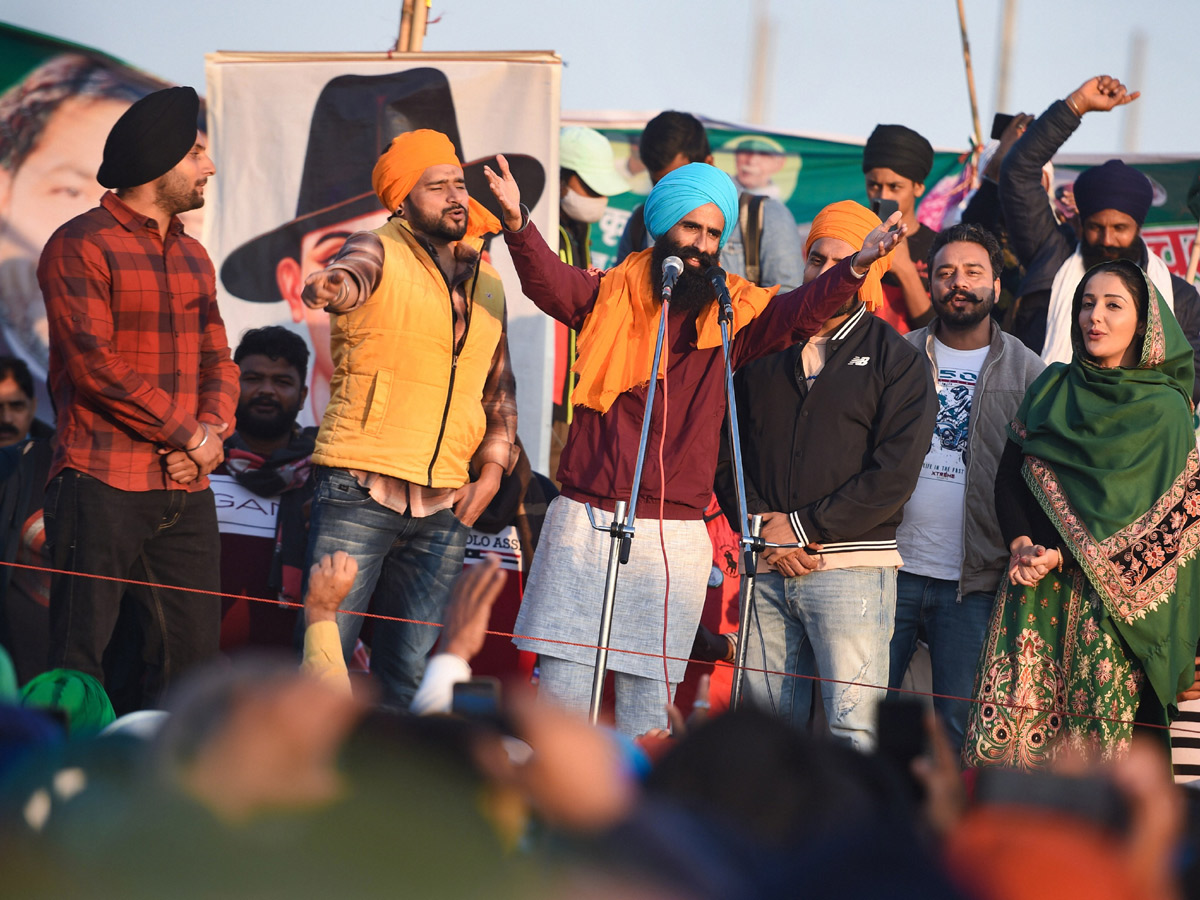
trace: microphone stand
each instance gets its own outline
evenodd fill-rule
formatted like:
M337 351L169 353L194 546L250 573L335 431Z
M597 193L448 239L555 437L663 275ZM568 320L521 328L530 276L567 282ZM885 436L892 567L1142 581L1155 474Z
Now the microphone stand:
M718 288L719 318L724 358L726 402L738 513L738 519L742 526L739 542L742 551L743 571L739 591L739 625L735 651L734 674L730 698L730 710L736 710L740 703L748 644L743 638L752 607L758 555L766 546L760 537L762 516L758 514L749 517L746 504L740 435L730 351L730 332L733 320L732 302L724 283L724 275L722 271Z
M725 372L725 388L732 460L734 469L734 483L742 531L739 535L743 569L739 592L739 624L735 649L734 674L730 697L730 710L736 710L740 706L748 647L745 635L753 608L758 556L766 548L791 548L803 546L798 543L770 543L761 538L762 514L749 515L745 498L745 485L740 436L730 352L730 332L733 321L732 301L725 285L725 272L710 270L709 274L717 293Z
M584 505L591 527L595 530L609 533L611 537L592 689L589 710L589 720L593 725L598 722L607 668L608 649L618 576L618 566L628 564L630 556L637 502L646 454L658 373L668 323L669 305L674 278L662 288L662 308L647 393L646 403L629 502L616 501L612 520L607 526L598 524L591 503ZM671 260L664 262L664 273Z

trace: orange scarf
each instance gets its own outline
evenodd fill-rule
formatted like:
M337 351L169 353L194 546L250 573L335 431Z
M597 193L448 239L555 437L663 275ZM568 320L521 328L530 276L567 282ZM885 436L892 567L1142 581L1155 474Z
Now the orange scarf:
M446 164L463 168L452 143L446 135L429 129L420 129L398 135L377 162L372 172L372 186L387 211L394 214L420 179L426 169L432 166ZM476 238L502 231L499 220L476 200L468 198L468 224L465 238Z
M661 305L651 288L650 266L653 250L649 248L629 256L621 265L603 275L595 305L580 329L577 345L578 355L573 371L579 378L572 395L572 403L606 413L619 394L648 382L661 314ZM733 302L734 316L733 335L764 310L780 288L762 288L734 274L728 274L726 283ZM704 310L697 322L697 349L708 349L722 345L717 305L714 301ZM667 354L665 348L660 360L658 378L665 377Z

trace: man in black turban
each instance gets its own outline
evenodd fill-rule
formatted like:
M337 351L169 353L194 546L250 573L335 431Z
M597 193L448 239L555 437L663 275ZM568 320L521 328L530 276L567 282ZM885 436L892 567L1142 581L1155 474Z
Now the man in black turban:
M197 124L199 101L193 88L171 88L147 95L128 109L110 130L97 179L109 188L96 207L64 223L47 241L36 272L46 306L49 335L49 382L57 414L58 435L49 469L44 518L53 574L50 592L50 666L78 670L103 680L123 595L130 596L142 634L140 655L147 665L144 701L150 704L183 672L217 654L219 618L219 540L214 496L206 477L223 459L223 434L232 428L238 394L238 367L232 362L216 298L214 267L201 244L185 232L177 214L202 206L205 183L216 172Z
M865 145L862 165L868 197L874 206L879 200L895 200L909 231L906 238L907 254L902 248L894 254L891 270L882 278L886 304L876 312L903 333L923 326L933 318L926 267L926 260L936 232L919 223L916 214L917 201L925 192L925 183L933 166L934 152L928 140L915 131L902 125L882 124L876 126Z

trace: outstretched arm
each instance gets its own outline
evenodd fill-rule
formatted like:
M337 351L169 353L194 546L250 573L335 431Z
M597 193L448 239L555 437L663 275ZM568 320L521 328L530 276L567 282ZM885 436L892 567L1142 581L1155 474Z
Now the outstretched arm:
M1057 224L1041 183L1042 167L1049 162L1079 125L1083 115L1092 111L1106 111L1138 99L1140 92L1131 92L1118 80L1105 75L1088 80L1062 101L1057 101L1029 125L1004 158L1000 168L1000 199L1013 248L1023 266L1030 267L1048 242L1066 239L1058 236Z
M736 368L805 339L818 332L826 320L857 292L862 279L875 261L893 252L907 232L899 211L867 235L859 251L810 282L789 292L777 295L759 315L738 332L733 343L732 364Z
M342 603L352 587L358 568L357 561L344 551L340 550L331 555L327 554L312 565L304 604L305 628L302 672L343 693L351 694L351 684L338 637L337 615Z

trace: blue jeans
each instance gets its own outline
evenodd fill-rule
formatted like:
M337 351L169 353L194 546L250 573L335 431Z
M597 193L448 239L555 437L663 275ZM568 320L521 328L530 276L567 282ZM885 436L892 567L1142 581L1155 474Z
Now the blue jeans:
M343 654L350 658L363 623L363 616L352 614L370 611L380 615L440 624L453 581L462 571L467 531L450 508L423 518L397 513L377 503L347 470L317 466L305 572L324 555L341 549L356 559L359 569L338 618ZM423 676L426 658L440 635L439 627L375 619L372 642L371 669L383 689L382 703L406 710Z
M994 605L995 592L977 591L959 597L958 582L912 574L902 570L898 573L895 629L891 641L891 687L899 687L908 668L919 636L928 643L931 659L933 692L960 698L972 698L976 672ZM934 707L943 722L956 752L960 752L970 705L969 700L952 700L935 696Z
M811 710L812 678L821 675L820 690L831 733L863 751L872 749L875 741L875 712L886 693L889 660L888 647L895 615L896 593L896 569L889 567L856 567L823 571L797 577L786 577L774 571L757 576L750 626L743 625L744 639L749 641L744 684L747 698L754 704L773 711L800 729L807 727Z

